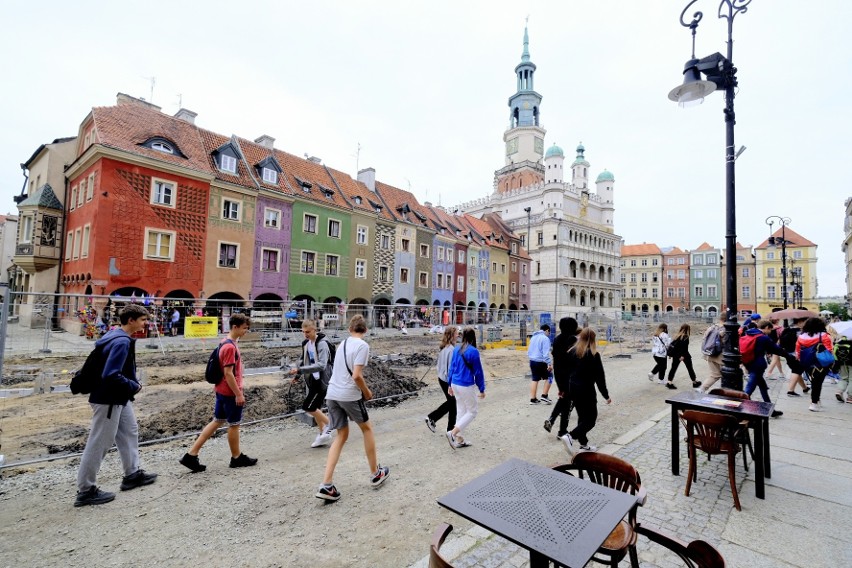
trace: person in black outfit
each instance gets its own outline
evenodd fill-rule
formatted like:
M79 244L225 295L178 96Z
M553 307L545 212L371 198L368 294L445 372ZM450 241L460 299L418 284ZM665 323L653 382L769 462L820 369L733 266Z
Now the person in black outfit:
M666 387L670 389L678 388L673 384L673 380L680 363L683 362L692 381L693 387L697 388L702 385L696 378L696 374L693 368L691 355L688 350L689 339L692 328L687 324L682 324L670 345L670 349L672 361L672 365L668 375L668 380Z
M557 401L550 416L544 423L544 429L550 433L553 423L560 417L559 427L557 437L562 438L567 432L568 423L573 406L569 397L568 392L570 369L568 361L568 350L577 343L578 323L574 318L565 317L560 319L559 324L560 333L555 339L552 347L554 380L556 381L559 392Z
M561 439L572 457L575 453L574 439L579 443L579 450L596 451L597 447L589 445L587 435L590 430L594 428L597 417L597 400L595 392L596 385L608 405L612 403L607 390L604 370L601 358L596 348L596 333L590 328L584 328L581 332L575 346L568 351L568 363L572 369L569 379L569 396L578 415L578 425Z

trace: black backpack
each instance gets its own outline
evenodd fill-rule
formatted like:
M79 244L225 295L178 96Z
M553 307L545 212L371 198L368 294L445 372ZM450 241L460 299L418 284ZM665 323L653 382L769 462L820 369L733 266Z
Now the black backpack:
M840 339L835 344L834 349L834 353L837 363L840 365L852 366L852 342L847 339Z
M235 344L231 339L227 339L219 344L211 353L208 359L205 371L205 379L209 384L218 385L224 378L224 373L219 356L221 346L225 343ZM236 353L236 361L239 361L239 352Z
M70 389L73 394L90 394L101 380L105 364L105 359L103 356L103 345L96 345L92 352L88 355L82 367L73 374L70 384Z
M783 329L779 339L779 346L788 353L793 353L796 349L796 344L799 333L799 328L793 327L788 327Z

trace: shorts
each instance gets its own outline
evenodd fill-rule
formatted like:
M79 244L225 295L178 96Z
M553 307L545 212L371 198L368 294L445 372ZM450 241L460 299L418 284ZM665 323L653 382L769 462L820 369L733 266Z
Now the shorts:
M214 419L221 422L227 421L230 426L240 425L244 406L237 406L235 396L226 396L216 392L216 400L214 410Z
M315 386L322 383L310 377L306 380L307 388L307 393L302 405L302 410L306 412L312 412L320 409L324 402L327 390L323 387Z
M369 419L365 404L363 399L356 401L345 401L327 400L328 413L330 421L329 429L347 428L349 419L359 424L366 423Z
M542 380L546 380L549 376L548 365L546 362L542 362L530 361L531 376L531 380L536 382Z
M798 360L792 357L786 361L790 369L791 373L796 374L802 375L804 372L804 368ZM795 356L795 353L791 354Z

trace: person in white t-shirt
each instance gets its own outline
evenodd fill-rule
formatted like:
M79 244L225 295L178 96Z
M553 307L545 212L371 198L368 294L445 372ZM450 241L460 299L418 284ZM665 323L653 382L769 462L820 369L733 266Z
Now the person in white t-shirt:
M377 487L385 482L389 474L389 468L380 466L377 459L373 428L368 416L365 401L372 400L373 394L365 382L363 371L369 359L369 346L363 339L367 332L367 325L363 316L357 315L351 319L349 326L350 337L341 342L337 349L331 377L326 395L326 400L330 422L329 429L337 429L337 434L329 450L323 482L314 496L327 501L337 501L341 495L333 483L333 475L341 453L349 434L349 420L354 421L361 429L364 440L364 448L371 474L370 482L372 486Z

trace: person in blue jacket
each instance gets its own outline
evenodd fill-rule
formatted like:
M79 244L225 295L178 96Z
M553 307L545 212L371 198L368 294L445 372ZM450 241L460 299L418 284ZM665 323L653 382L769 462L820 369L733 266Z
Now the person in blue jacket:
M96 348L101 348L104 365L102 377L89 396L89 402L93 410L93 415L90 432L81 460L77 477L77 494L74 506L97 505L107 503L115 499L115 494L101 490L96 485L96 477L106 453L115 443L122 463L124 474L120 489L124 491L154 483L157 477L156 473L147 473L140 468L138 445L138 425L131 403L141 388L136 375L135 340L130 337L147 326L149 313L144 307L137 304L129 304L119 314L121 326L106 333L96 344Z
M468 327L463 330L461 338L462 342L454 351L451 361L448 376L448 394L455 397L457 408L457 420L454 428L446 433L450 445L453 449L471 446L470 442L463 437L462 433L476 417L478 409L478 398L485 398L485 381L479 353L476 347L476 334L474 328Z
M743 337L750 336L755 336L753 359L748 363L744 363L748 376L745 392L750 396L754 392L755 388L759 389L764 402L771 402L764 374L767 367L766 354L777 354L789 359L789 354L770 339L769 335L774 328L773 324L767 320L758 320L753 328L749 328L744 331ZM772 413L772 417L779 417L784 413L775 409Z

